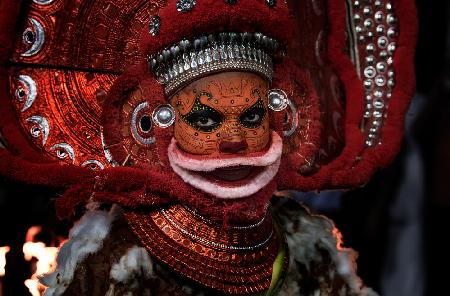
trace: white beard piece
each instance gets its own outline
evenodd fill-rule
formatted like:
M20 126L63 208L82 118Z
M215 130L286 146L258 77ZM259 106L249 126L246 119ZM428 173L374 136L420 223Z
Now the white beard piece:
M57 257L57 267L55 271L47 275L43 276L40 280L42 284L48 287L43 296L57 296L62 295L70 283L72 282L77 265L81 263L88 255L96 253L102 248L104 240L110 231L112 223L116 218L120 216L120 211L117 206L113 206L109 212L101 211L90 211L85 214L80 221L76 223L70 232L68 241L61 247Z
M325 273L320 277L316 279L320 282L324 281L324 286L328 286L326 282L338 277L345 281L346 285L341 290L338 295L373 296L378 296L378 294L370 288L366 287L358 276L356 260L358 255L353 249L341 247L342 241L342 235L331 220L323 216L311 214L305 208L305 211L292 213L288 216L283 215L279 215L286 237L289 249L290 259L289 269L281 291L276 295L285 296L300 295L300 288L298 284L301 279L301 274L297 269L297 263L302 264L308 268L312 265L322 262L323 254L324 249L330 256L333 262L329 267L326 275ZM317 290L314 295L322 295L324 291Z
M269 184L272 179L276 176L280 165L283 144L281 138L276 132L272 132L272 141L268 151L261 155L231 156L220 158L210 158L200 159L180 150L177 146L177 141L173 138L168 148L168 153L169 161L174 172L181 177L183 181L204 192L221 199L233 199L246 197L254 194ZM230 167L243 166L264 167L263 171L255 176L243 185L235 186L226 185L219 184L201 176L198 172L211 172L217 169Z

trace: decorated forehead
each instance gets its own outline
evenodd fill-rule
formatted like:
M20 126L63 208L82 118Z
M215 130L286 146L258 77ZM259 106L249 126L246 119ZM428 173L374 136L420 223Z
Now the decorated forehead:
M225 72L220 74L204 78L196 81L181 90L172 97L171 101L181 115L185 115L193 109L194 105L200 103L216 110L225 115L229 115L242 113L245 109L260 101L267 105L267 97L268 83L255 74L246 73L246 75L234 72Z

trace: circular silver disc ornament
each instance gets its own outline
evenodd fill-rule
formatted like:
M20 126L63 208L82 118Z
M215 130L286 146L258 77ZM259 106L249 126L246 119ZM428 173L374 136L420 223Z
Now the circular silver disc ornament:
M285 109L288 105L288 97L286 93L283 90L279 89L272 89L268 91L268 102L269 100L268 106L271 110L276 111L281 111Z
M152 117L154 124L162 128L166 128L171 126L174 123L176 115L175 116L175 111L172 106L167 104L168 105L163 105L159 106L153 111L152 116Z

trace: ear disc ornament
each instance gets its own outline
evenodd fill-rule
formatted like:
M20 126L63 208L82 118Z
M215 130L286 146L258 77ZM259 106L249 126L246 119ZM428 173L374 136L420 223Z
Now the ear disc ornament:
M167 104L168 105L163 105L159 106L153 111L152 116L152 117L154 124L162 128L165 128L169 127L174 123L175 119L175 111L172 106Z
M279 89L272 89L268 91L268 106L271 110L279 112L279 111L283 111L288 106L288 102L289 100L287 95L283 90Z

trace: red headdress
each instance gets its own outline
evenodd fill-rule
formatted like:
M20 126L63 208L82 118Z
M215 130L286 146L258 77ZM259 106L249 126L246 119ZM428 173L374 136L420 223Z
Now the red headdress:
M262 208L233 201L218 202L186 184L173 172L168 162L167 151L172 134L167 100L173 92L197 77L220 71L239 70L255 72L272 81L271 89L284 90L272 101L280 111L271 111L271 128L283 137L283 156L279 174L265 190L270 193L276 189L317 190L355 187L366 183L375 170L388 165L399 149L403 128L403 120L414 86L413 57L416 34L415 8L412 1L402 0L353 1L349 7L344 0L308 1L244 0L240 1L192 0L63 1L57 0L35 0L22 6L16 1L2 1L0 9L0 88L0 128L2 143L0 151L0 172L14 179L67 189L65 196L58 201L61 216L67 215L76 204L92 199L119 203L127 207L148 206L179 199L200 209L207 208L213 217L225 209L231 216L234 208L246 213L260 214ZM152 129L143 131L135 120L146 116L153 119Z

